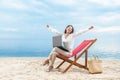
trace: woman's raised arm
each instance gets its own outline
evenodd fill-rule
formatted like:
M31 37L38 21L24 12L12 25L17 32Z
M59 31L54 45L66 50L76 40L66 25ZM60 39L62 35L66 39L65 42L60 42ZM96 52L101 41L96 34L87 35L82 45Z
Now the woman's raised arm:
M54 33L58 35L62 35L62 33L61 33L55 29L51 27L48 25L45 26L49 29L47 30L49 30Z
M80 31L74 34L74 37L81 35L83 33L88 32L88 31L93 29L95 27L91 26L87 29L82 31Z

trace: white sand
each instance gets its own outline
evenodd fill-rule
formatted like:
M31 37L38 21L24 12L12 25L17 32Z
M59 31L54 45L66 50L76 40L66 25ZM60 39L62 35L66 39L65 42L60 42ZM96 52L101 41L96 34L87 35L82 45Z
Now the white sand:
M46 58L0 58L0 80L120 80L120 60L103 60L103 73L101 74L90 74L87 70L75 67L76 66L71 66L73 67L69 69L66 73L62 74L63 73L56 71L58 70L55 70L51 72L47 72L44 70L46 70L48 66L42 66L42 64L45 59ZM60 61L58 58L55 64L58 64ZM65 64L61 69L64 69L64 66L69 64Z

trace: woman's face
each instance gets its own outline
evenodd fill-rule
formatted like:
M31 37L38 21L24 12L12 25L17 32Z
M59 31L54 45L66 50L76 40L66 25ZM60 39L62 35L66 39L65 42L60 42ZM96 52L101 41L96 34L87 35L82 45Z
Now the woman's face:
M66 33L69 34L72 32L73 28L70 26L66 28Z

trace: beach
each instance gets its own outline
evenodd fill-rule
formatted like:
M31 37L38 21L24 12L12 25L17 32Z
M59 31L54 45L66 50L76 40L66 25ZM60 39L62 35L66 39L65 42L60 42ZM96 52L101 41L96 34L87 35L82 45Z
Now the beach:
M65 73L64 74L59 71L60 70L54 69L52 69L54 70L50 72L46 72L46 70L48 66L43 66L42 64L45 59L44 57L9 57L11 58L6 57L4 58L0 58L0 80L120 80L120 60L114 60L106 59L108 60L104 59L102 60L103 64L102 62L103 68L103 73L99 74L90 74L89 71L81 68L79 68L75 66L73 66ZM60 63L61 60L57 59L55 63L55 67L58 63ZM61 67L61 70L68 65L68 63L64 63L66 64ZM79 62L83 62L83 58L82 60L77 61Z

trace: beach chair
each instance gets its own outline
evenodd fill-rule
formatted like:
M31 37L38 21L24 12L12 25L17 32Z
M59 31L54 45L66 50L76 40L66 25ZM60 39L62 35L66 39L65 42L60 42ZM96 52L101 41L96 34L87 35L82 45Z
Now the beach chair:
M76 67L87 69L88 70L87 66L88 58L88 50L93 44L94 43L95 43L97 39L92 39L94 40L85 40L72 51L72 56L71 57L67 57L60 54L61 55L57 55L57 58L64 60L55 68L60 68L63 64L64 63L66 62L71 63L61 72L64 73L73 65L78 66ZM84 53L85 55L85 64L83 65L79 63L77 63L77 61ZM73 60L69 58L74 57Z

